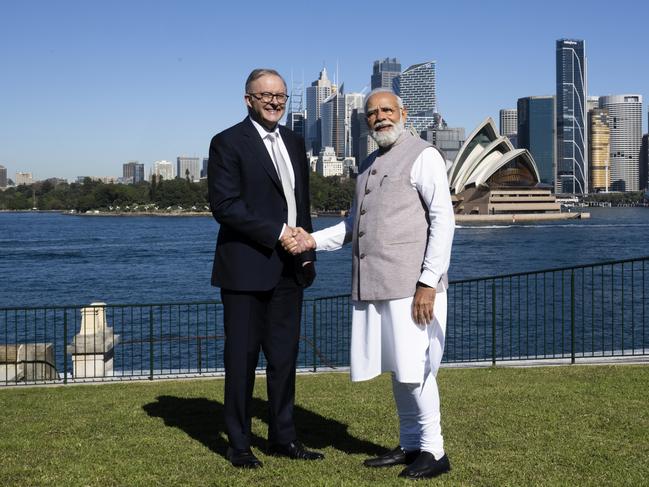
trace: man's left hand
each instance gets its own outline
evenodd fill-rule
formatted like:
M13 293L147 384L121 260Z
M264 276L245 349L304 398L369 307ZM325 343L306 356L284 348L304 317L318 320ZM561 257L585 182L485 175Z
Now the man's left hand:
M427 325L432 323L434 317L433 310L436 293L436 289L431 287L425 286L418 283L416 291L413 299L412 308L412 317L414 322L420 325Z

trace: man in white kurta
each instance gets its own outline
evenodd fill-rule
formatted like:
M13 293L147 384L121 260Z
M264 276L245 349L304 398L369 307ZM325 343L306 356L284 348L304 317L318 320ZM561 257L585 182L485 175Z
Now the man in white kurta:
M403 129L406 113L400 98L389 90L379 89L370 93L366 100L366 115L369 128L380 148L361 164L353 206L348 217L339 224L314 233L309 237L302 233L286 243L288 249L295 252L310 248L320 251L334 251L351 241L353 245L351 381L369 380L388 370L392 375L393 390L400 423L400 445L392 451L365 461L367 467L407 465L399 476L413 479L433 477L449 470L450 464L444 450L440 419L440 405L436 377L443 354L447 310L446 289L454 227L454 219L444 160L439 151Z

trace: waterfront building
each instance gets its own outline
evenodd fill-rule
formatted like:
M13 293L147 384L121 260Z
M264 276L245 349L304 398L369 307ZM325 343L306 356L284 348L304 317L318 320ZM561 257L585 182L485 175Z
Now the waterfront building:
M409 116L428 115L437 112L436 87L436 61L429 61L417 64L411 66L393 80L393 89L402 99L405 106L408 110Z
M468 214L485 215L535 213L559 213L560 207L550 189L539 187L540 177L535 161L530 152L525 149L515 149L507 137L499 135L495 123L491 118L487 118L470 134L447 171L455 214Z
M518 116L517 109L502 109L499 111L500 125L500 134L509 137L511 142L511 135L517 134L518 128Z
M177 156L176 173L176 177L183 179L188 179L193 182L198 182L200 179L200 157Z
M388 88L392 89L393 85L393 81L401 72L401 65L397 58L386 58L382 61L378 60L374 61L373 68L373 72L371 76L371 89L382 88Z
M454 160L465 141L465 128L459 128L447 127L444 123L444 127L435 127L429 128L421 132L421 137L434 145L443 152L448 165Z
M29 185L33 184L33 177L32 173L28 172L16 172L16 177L15 182L16 186L25 185Z
M359 113L358 116L357 125L359 134L358 139L358 155L355 160L362 161L370 155L374 151L379 150L375 140L371 137L369 129L366 122L366 118L364 113Z
M635 94L600 96L599 101L600 108L608 109L608 115L610 134L610 173L611 191L638 191L640 187L639 181L640 177L639 172L640 163L639 159L642 140L642 96Z
M531 96L518 99L517 104L517 117L518 123L515 147L526 149L532 154L540 176L540 182L554 186L554 180L556 167L555 108L555 100L553 96Z
M303 84L301 83L296 86L292 81L290 95L288 103L285 126L303 138L305 138L305 125L306 113L303 104Z
M141 182L145 180L144 173L144 164L137 161L130 161L123 164L123 173L122 178L125 184L136 184Z
M305 134L305 126L306 116L304 110L299 112L289 112L287 115L285 126L297 134L304 138Z
M588 182L588 168L586 116L587 70L587 61L585 53L585 44L583 40L561 39L556 41L556 119L557 141L557 173L555 179L555 189L556 193L584 194L589 193Z
M161 180L169 181L175 178L175 174L174 165L172 162L164 160L154 161L151 171L150 176L150 181L155 175L158 182Z
M343 158L338 158L333 147L326 146L322 148L318 156L316 167L316 172L322 176L326 177L333 176L339 176L343 174Z
M336 86L328 79L326 68L323 68L319 75L319 78L306 88L306 125L305 138L307 150L311 149L314 154L320 151L322 137L321 132L321 107L323 102L330 97Z
M345 143L346 139L345 128L345 120L346 112L344 90L344 85L340 89L334 92L327 98L323 102L321 106L321 147L332 147L339 158L345 155Z
M428 129L437 127L442 116L431 111L427 112L421 112L416 115L410 115L409 113L405 123L405 129L410 129L416 133L419 134Z
M208 172L209 157L204 157L203 159L201 173L200 175L201 179L207 178Z
M610 135L608 110L603 108L592 108L588 113L590 173L590 188L591 192L608 192L611 185L610 162Z
M8 184L7 175L7 168L2 165L0 165L0 188L4 189L5 188L6 188Z
M642 142L640 156L640 189L645 190L649 189L649 134L644 134L642 138Z

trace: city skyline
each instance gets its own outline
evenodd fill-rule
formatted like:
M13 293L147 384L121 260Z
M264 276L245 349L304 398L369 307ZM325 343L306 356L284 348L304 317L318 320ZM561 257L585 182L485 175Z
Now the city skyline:
M649 97L649 68L640 40L649 7L621 0L613 7L602 2L545 2L542 9L505 1L497 10L474 1L441 7L416 1L408 12L391 15L391 4L375 1L373 9L335 1L315 18L297 2L281 4L282 27L271 27L265 15L248 15L264 9L261 3L223 7L205 1L183 6L174 2L117 2L107 5L71 1L56 5L46 2L31 2L29 6L11 4L0 7L0 65L4 66L0 87L3 110L0 119L0 162L13 180L16 172L31 172L36 179L85 175L119 175L124 163L137 159L149 169L155 160L174 160L182 154L204 158L212 135L244 118L243 83L250 69L263 65L278 69L288 81L308 87L323 67L338 85L344 83L349 94L369 87L374 61L397 57L403 68L430 60L436 60L438 110L451 127L463 127L468 134L488 115L497 121L500 108L513 108L520 97L555 95L555 41L562 38L584 39L588 49L588 93L591 97L635 93ZM287 27L315 23L329 24L327 43L315 35L285 42ZM384 43L362 26L380 25L385 18L394 29L386 29ZM335 21L343 5L346 18L357 19L358 27ZM647 104L642 105L642 134L647 132ZM276 50L263 45L262 37L277 38ZM493 56L475 56L486 45L493 45Z

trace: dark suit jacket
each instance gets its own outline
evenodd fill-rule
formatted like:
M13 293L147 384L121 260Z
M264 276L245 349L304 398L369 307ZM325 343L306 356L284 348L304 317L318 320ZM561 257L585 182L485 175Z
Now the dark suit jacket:
M220 225L212 274L212 285L236 291L262 291L271 289L276 286L285 267L293 269L299 284L308 285L304 280L312 280L312 276L304 277L311 271L302 268L301 262L315 260L315 252L306 252L294 258L282 249L278 240L283 224L287 222L287 206L280 181L271 158L257 130L248 117L243 121L229 128L213 137L209 150L208 182L210 207L213 215ZM303 139L285 127L279 126L280 134L289 154L295 176L295 195L297 210L297 225L311 232L309 185L309 168Z

